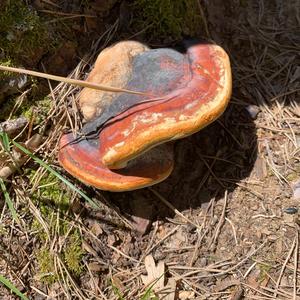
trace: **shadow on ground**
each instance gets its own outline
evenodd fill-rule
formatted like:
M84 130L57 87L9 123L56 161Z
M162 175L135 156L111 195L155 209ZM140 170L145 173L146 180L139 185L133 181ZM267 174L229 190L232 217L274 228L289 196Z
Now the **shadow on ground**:
M240 3L239 9L234 5L227 5L220 0L213 3L208 3L206 7L209 32L210 38L225 49L231 58L233 78L233 93L231 103L225 113L219 120L200 132L188 138L176 142L176 165L171 177L152 188L158 192L176 208L181 211L191 209L204 208L213 197L217 200L223 197L226 190L232 191L239 182L249 176L257 157L257 142L256 127L247 110L248 105L267 106L271 107L277 101L283 105L290 103L297 102L297 91L299 91L299 81L297 84L297 68L299 36L294 25L297 18L297 12L293 9L296 1L272 3ZM105 196L118 206L123 214L128 217L137 216L148 219L158 219L172 216L175 213L164 204L147 188L139 191L117 194L105 193Z
M172 204L175 208L181 211L189 209L196 209L200 207L205 207L210 200L214 198L217 200L223 197L226 190L231 191L239 181L247 177L251 171L257 155L257 141L255 125L244 107L233 103L231 103L221 118L217 121L198 133L175 143L175 167L170 177L161 183L154 186L153 189ZM174 212L158 199L156 195L149 189L136 190L138 191L122 193L105 193L106 197L113 201L127 217L136 216L146 219L159 219L173 216Z

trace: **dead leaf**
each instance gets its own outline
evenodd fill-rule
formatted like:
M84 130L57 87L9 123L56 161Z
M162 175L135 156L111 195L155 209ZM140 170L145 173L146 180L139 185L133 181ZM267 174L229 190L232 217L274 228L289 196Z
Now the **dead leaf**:
M267 175L267 167L265 159L264 159L261 157L257 157L257 158L254 165L252 173L254 177L260 180L263 180Z
M118 277L114 275L115 276L112 276L111 280L113 285L121 292L123 292L125 290L125 286L124 285Z
M156 266L154 259L152 255L148 255L145 259L145 267L147 271L147 275L141 275L141 278L146 288L146 289L154 283L153 290L161 295L163 300L174 300L175 298L176 287L177 283L175 279L174 278L170 278L166 284L165 272L166 273L164 261L159 261Z
M240 286L236 286L234 290L230 295L230 300L238 300L242 299L243 295L243 291L244 292L242 287L239 285Z
M103 230L101 226L98 222L96 222L92 225L91 229L91 233L92 231L97 237L101 235L102 233L103 235Z
M180 291L179 294L179 299L181 300L185 300L194 299L195 297L195 292L193 291Z
M151 285L155 282L156 282L153 288L154 290L158 290L164 287L165 275L164 277L165 269L165 265L163 261L159 261L157 265L155 263L154 259L152 255L149 255L145 257L145 267L148 274L144 276L145 275L141 275L141 278L145 286Z

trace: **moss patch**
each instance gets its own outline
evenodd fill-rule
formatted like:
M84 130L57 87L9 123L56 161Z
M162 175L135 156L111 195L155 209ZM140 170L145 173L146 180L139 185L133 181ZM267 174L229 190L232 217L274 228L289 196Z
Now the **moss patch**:
M82 270L82 265L81 260L83 255L83 251L81 246L82 242L81 237L78 232L74 232L70 237L64 250L63 254L64 260L68 268L72 273L79 276Z
M49 248L44 246L38 251L36 255L40 273L39 276L41 281L45 283L51 284L55 282L58 278L55 269L54 254L50 252Z
M7 59L0 59L0 65L10 67L14 67L14 64L13 64L11 59L9 58L5 58ZM12 74L12 72L6 71L1 71L0 74L0 80L3 79L10 78Z
M13 97L7 98L5 102L2 105L0 109L0 121L6 120L11 113L14 108L12 116L14 118L21 116L21 115L25 117L29 120L33 119L33 125L39 125L42 121L46 119L52 106L53 100L47 96L41 99L37 99L29 97L22 98L22 104L18 106L18 101L20 101L20 97Z
M271 265L263 264L258 264L258 267L260 271L259 278L259 282L261 282L265 280L267 277L268 279L268 274L269 274L272 268L272 266Z
M133 1L134 16L135 14L133 26L139 30L144 30L146 35L158 40L166 38L179 39L184 35L194 36L201 35L201 28L202 20L197 2L193 0L138 0Z
M17 63L21 62L26 63L30 60L34 60L38 53L45 51L44 49L49 43L49 34L45 26L36 12L30 5L25 4L25 2L20 0L10 0L12 1L5 0L0 6L1 11L0 18L0 46L6 57L12 57Z
M78 276L82 273L83 269L82 258L84 253L81 246L82 240L79 231L75 230L68 238L60 254L54 254L50 249L50 245L44 245L37 251L36 255L38 266L38 276L42 282L49 284L56 282L59 278L59 274L57 274L55 267L55 255L60 255L69 271L73 276Z

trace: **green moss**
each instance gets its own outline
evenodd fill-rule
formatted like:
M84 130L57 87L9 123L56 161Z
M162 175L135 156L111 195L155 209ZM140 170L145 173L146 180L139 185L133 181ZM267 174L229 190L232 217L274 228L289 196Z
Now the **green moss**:
M0 46L2 51L4 51L6 57L12 57L18 61L25 61L29 57L33 57L38 49L45 47L45 45L49 44L49 36L46 27L42 22L36 12L31 6L20 0L6 0L1 4L0 25Z
M21 115L30 120L34 117L33 121L33 125L38 125L46 119L52 106L53 101L50 97L46 96L45 98L39 99L32 99L24 98L21 105L14 111L12 117L18 117ZM1 107L0 112L0 120L6 120L16 105L19 97L10 97L5 101Z
M0 65L4 66L13 67L14 67L14 64L13 64L11 59L9 58L5 58L7 59L0 59ZM0 80L3 79L5 79L11 77L12 73L13 72L5 71L1 71L0 74Z
M46 172L43 177L39 180L39 184L37 190L33 193L32 198L35 203L40 206L44 215L49 215L51 209L51 205L57 208L62 212L66 212L68 210L69 206L70 193L64 184L59 181L56 176L51 173ZM32 181L37 171L31 169L27 169L26 174Z
M7 235L8 233L8 232L6 228L4 225L0 225L0 235Z
M79 233L76 229L68 238L66 244L63 249L61 255L67 268L69 272L75 276L79 276L83 269L82 261L82 257L84 253L81 247L82 240ZM45 283L51 284L58 280L59 276L55 269L55 254L50 251L49 246L42 246L37 252L36 256L38 265L39 272L38 275L41 281Z
M294 172L290 173L286 176L286 179L290 182L294 181L299 177L300 169L300 165L296 162L293 164Z
M289 182L291 182L297 179L298 178L298 174L300 173L291 173L287 175L286 178Z
M134 18L133 27L139 30L145 30L145 34L151 38L160 39L165 38L178 39L185 35L194 36L204 34L200 31L202 20L197 2L193 0L136 0L133 2Z
M38 251L36 256L39 268L40 273L39 274L40 280L44 283L53 284L56 280L57 282L58 277L56 273L54 261L54 254L50 252L48 248L44 246Z
M52 108L52 103L53 103L52 99L48 96L46 96L46 97L42 99L35 102L35 108L36 106L35 113L35 118L34 122L35 124L39 124L47 118L51 108Z
M72 236L71 235L66 246L63 252L64 260L68 268L73 274L78 275L82 272L82 261L83 251L81 246L82 242L81 237L78 232L74 232Z
M32 223L31 224L31 230L36 234L40 241L41 240L44 244L47 240L47 234L45 233L43 228L41 224L37 219L33 219Z
M265 280L267 277L268 279L268 273L269 275L271 268L272 270L272 266L268 264L258 264L258 267L260 271L259 278L258 277L259 282L261 282Z

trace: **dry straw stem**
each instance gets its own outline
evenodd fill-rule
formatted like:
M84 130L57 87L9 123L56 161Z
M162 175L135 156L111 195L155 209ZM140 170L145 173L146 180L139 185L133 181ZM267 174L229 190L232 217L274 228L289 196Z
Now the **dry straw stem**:
M216 245L218 237L219 237L220 231L225 222L226 206L227 206L228 198L228 192L226 189L224 199L224 203L222 213L216 228L215 233L212 239L209 244L209 247L213 247L213 249Z
M148 255L157 247L161 244L172 235L179 229L180 225L178 225L174 228L158 241L149 249L146 250L145 254L141 257L140 261L146 257Z
M97 18L97 16L95 15L81 14L65 13L67 12L54 11L48 10L44 9L46 10L39 10L39 12L44 13L46 13L54 15L58 15L72 17L78 17L93 18Z
M295 236L296 242L294 254L294 258L293 273L293 300L296 300L297 298L297 275L298 265L299 247L299 226L297 226L296 237Z
M279 289L282 278L283 275L286 268L286 266L293 253L297 243L298 236L296 235L294 239L293 243L282 266L280 273L277 280L275 289L273 297L276 298L279 292L278 289Z
M29 75L48 79L66 83L78 86L95 89L98 90L110 92L119 92L132 94L143 95L148 95L148 94L141 92L128 90L126 89L112 87L98 84L85 81L59 76L49 74L30 70L18 68L11 67L0 65L0 70L5 71L17 73L20 73Z

